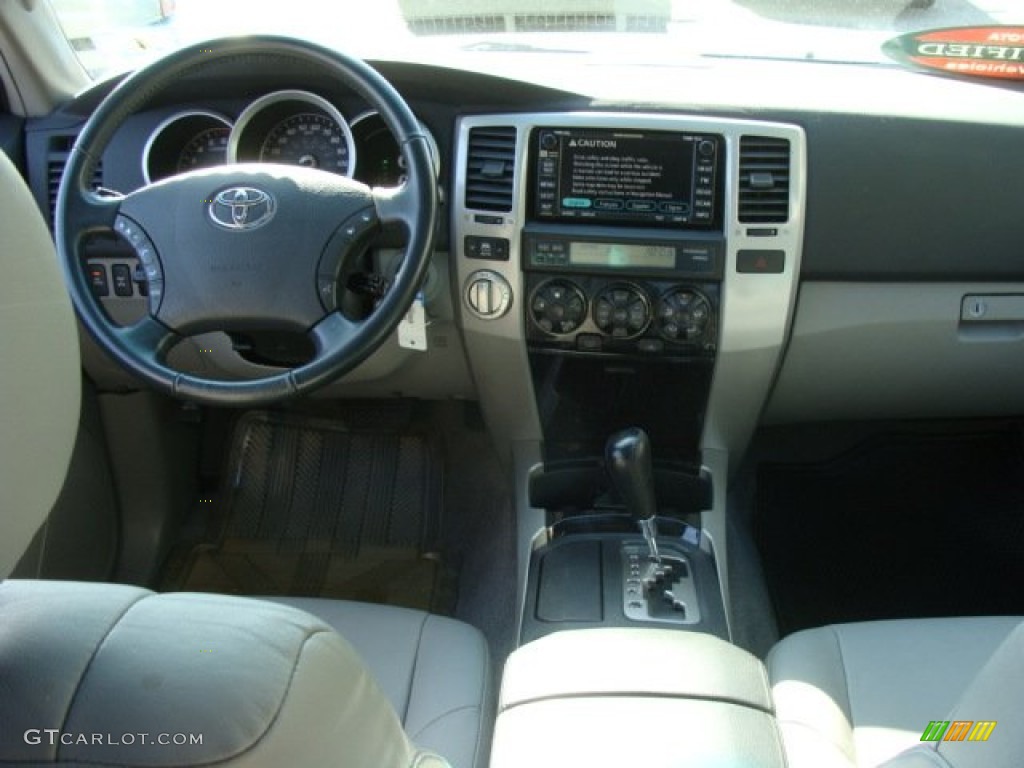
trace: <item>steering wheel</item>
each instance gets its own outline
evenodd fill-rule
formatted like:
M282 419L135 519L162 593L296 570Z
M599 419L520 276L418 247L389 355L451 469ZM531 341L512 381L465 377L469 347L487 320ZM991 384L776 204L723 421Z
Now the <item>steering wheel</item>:
M182 49L128 76L95 110L80 133L66 165L56 202L56 243L72 299L83 325L110 356L150 385L177 398L215 405L257 405L305 394L350 371L380 346L403 318L426 274L438 215L438 189L429 145L415 116L394 88L365 62L309 42L271 35L217 40ZM94 191L88 186L98 160L122 121L172 84L228 59L277 56L326 72L364 98L379 113L397 141L405 160L407 180L398 188L372 188L351 179L309 168L267 164L241 164L194 171L160 181L123 196ZM167 366L167 351L185 336L210 330L293 329L309 335L316 353L307 364L255 380L225 381L184 374ZM149 282L148 315L130 328L112 324L93 296L83 267L82 246L89 233L114 230L132 245ZM348 260L379 227L396 223L406 230L405 256L390 288L371 315L361 320L348 319L338 308L338 280Z

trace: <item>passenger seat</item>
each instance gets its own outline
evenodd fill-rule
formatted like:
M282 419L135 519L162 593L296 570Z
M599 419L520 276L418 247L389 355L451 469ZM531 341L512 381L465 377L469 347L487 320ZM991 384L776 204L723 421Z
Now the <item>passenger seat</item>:
M974 617L882 621L833 625L795 633L779 642L766 659L777 717L790 768L864 768L884 765L888 768L1018 768L1024 759L1024 617ZM984 741L985 726L971 739L976 723L996 723Z

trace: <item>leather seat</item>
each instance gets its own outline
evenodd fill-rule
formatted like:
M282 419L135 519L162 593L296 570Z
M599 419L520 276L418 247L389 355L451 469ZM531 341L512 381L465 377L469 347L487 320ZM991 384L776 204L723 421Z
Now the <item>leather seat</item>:
M477 630L455 621L405 609L312 599L266 601L216 595L160 594L122 585L9 580L0 583L0 764L146 766L346 766L372 768L476 768L485 765L493 711L490 668L485 641ZM48 230L19 173L0 150L0 273L0 467L0 579L9 574L48 514L63 484L76 434L80 401L80 362L76 326ZM123 734L203 734L203 744L110 744Z
M298 609L244 598L180 593L158 595L134 586L70 582L7 580L0 589L0 764L125 766L216 765L226 767L343 765L359 768L446 768L448 762L409 742L394 711L352 648L326 624Z
M317 617L331 627L352 645L399 716L409 737L416 745L444 756L454 768L485 765L488 751L495 704L487 643L479 631L465 623L411 609L326 599L273 597L264 599L298 608Z
M1020 691L1024 676L1024 625L1020 616L882 621L835 625L799 632L783 639L766 658L776 712L790 768L865 768L869 766L1018 766L1024 751L1024 739L1018 723L1022 702ZM987 741L921 741L928 724L934 721L995 721L999 724Z

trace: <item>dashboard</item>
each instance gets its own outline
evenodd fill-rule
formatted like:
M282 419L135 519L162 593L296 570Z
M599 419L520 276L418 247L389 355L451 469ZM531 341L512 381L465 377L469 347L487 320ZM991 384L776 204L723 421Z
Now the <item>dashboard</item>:
M1024 155L1019 150L1024 99L1018 90L891 70L823 64L712 62L681 82L675 70L612 64L602 69L569 60L540 74L390 62L374 64L406 99L433 139L444 208L425 296L429 350L411 352L392 342L327 393L350 396L404 395L479 399L498 443L541 440L559 457L587 453L627 411L641 414L679 457L694 457L699 445L740 449L758 424L853 418L973 416L1024 412L1024 314L1014 302L1024 291L1019 201L1024 195ZM314 74L268 60L257 67L227 65L176 85L157 101L125 121L104 157L97 183L123 192L187 169L219 163L281 161L326 168L377 186L402 183L398 150L380 118L356 95ZM113 83L103 83L25 129L28 176L44 213L49 215L62 163L82 123ZM184 345L180 365L239 378L265 372L275 355L250 355L246 340L214 334ZM128 321L146 306L131 258L110 241L92 252L89 267L104 267L107 311ZM396 266L397 244L380 242L368 255L371 270L384 274ZM121 373L93 355L86 362L102 387L131 386ZM291 360L287 339L267 344Z

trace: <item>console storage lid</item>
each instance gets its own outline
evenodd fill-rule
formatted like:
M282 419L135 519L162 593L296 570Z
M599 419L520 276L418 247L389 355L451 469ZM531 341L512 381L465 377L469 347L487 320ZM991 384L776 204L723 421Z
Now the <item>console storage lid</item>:
M733 703L770 713L772 708L766 672L760 659L712 635L666 629L640 628L598 628L558 632L522 646L508 658L503 676L500 705L501 710L533 701L564 697L603 696L673 697L701 699Z
M592 629L554 633L514 651L505 667L500 708L492 745L490 768L563 768L568 765L601 768L641 765L645 768L721 768L728 765L749 768L783 768L786 764L762 664L751 655L708 634L654 629Z

